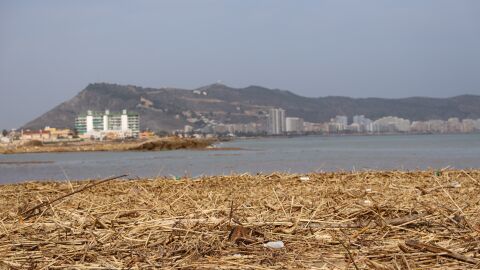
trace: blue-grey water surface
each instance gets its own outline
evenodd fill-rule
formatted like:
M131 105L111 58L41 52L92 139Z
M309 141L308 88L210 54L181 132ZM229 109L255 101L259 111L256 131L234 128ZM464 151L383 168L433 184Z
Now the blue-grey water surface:
M131 177L178 176L186 175L190 176L226 174L247 172L251 173L276 171L295 172L378 169L403 169L407 170L451 167L452 168L480 168L480 134L463 134L461 135L412 135L378 136L345 136L329 137L317 136L286 138L267 138L243 140L221 143L219 147L238 147L244 150L199 151L189 150L150 152L96 152L74 153L51 153L0 155L0 183L6 183L33 180L53 179L57 180L97 178L126 173ZM48 161L53 163L27 164L1 164L2 161Z

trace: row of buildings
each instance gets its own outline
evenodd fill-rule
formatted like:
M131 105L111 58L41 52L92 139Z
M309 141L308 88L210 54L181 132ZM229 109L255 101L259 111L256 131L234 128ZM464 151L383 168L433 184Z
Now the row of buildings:
M353 116L353 122L350 124L345 124L344 120L340 121L333 119L329 122L320 124L310 123L306 124L304 128L304 132L340 133L365 133L369 134L386 133L456 133L465 133L480 132L480 119L475 120L471 119L467 119L451 118L445 121L443 120L412 121L411 120L393 116L388 116L380 118L374 121L362 115Z
M361 115L355 115L350 123L348 116L338 115L323 123L308 122L299 117L288 117L284 109L278 108L271 108L259 121L248 123L226 124L213 120L205 119L206 126L196 129L188 124L183 130L176 133L181 134L193 134L250 135L273 135L308 134L312 133L323 134L353 133L358 134L407 133L465 133L480 132L480 119L466 119L452 118L445 120L412 121L394 116L388 116L373 120ZM6 135L0 135L0 142L6 143L14 141L24 141L37 140L46 142L77 139L93 139L97 140L135 138L149 138L156 135L152 132L140 132L139 117L137 113L124 110L120 112L111 112L107 109L103 112L97 112L89 110L85 113L77 115L75 119L75 130L61 129L47 127L41 130L23 130L10 132Z
M286 117L284 109L271 109L268 118L269 127L267 132L272 135L297 133L295 134L309 133L401 133L465 133L480 132L480 119L468 119L450 118L446 121L442 120L413 121L395 116L388 116L373 120L367 118L363 115L354 115L351 123L346 115L338 115L325 123L312 123L303 121L303 119L296 117Z
M286 111L281 108L271 108L265 118L254 123L240 124L218 124L208 125L199 131L203 133L226 134L249 134L254 135L265 134L269 135L302 134L308 133L329 134L345 133L366 134L405 133L463 133L480 132L480 119L467 119L451 118L445 121L441 120L415 121L394 116L388 116L373 120L368 118L363 115L356 115L350 120L346 115L338 115L326 122L322 123L318 123L308 122L299 117L290 117L286 115ZM193 126L186 126L183 133L193 133L199 130L194 130Z
M15 141L25 142L26 141L34 141L51 142L71 140L75 137L74 131L70 129L64 129L52 128L47 126L43 129L37 130L20 130L4 131L5 134L0 135L0 143L11 143Z

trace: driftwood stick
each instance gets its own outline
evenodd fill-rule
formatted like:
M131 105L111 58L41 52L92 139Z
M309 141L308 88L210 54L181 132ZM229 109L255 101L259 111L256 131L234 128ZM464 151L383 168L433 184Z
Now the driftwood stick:
M418 214L414 214L400 217L396 218L388 219L385 220L385 223L389 225L396 226L408 223L421 218L425 217L429 215L428 213L422 213Z
M416 240L406 240L405 243L407 246L420 250L425 250L434 253L442 253L441 256L443 256L455 259L461 261L473 264L477 264L480 262L476 260L476 259L462 255L453 251L447 249L439 246L430 244L422 243Z
M26 214L25 220L36 215L34 214L30 214L34 211L44 206L50 205L67 197L86 190L93 187L112 180L128 176L126 175L119 175L121 176L116 176L103 179L90 185L88 185L84 187L69 193L65 194L54 199L50 201L46 201L39 204L21 213L22 216Z
M346 251L348 256L353 264L356 270L360 270L359 269L355 261L353 256L350 251L350 250L347 246L342 240L337 238L336 240L339 242ZM349 244L350 246L351 244L351 243L347 236L343 230L340 230L347 240L348 240ZM333 234L331 234L333 239L334 238L335 238Z
M389 266L384 265L374 261L370 260L366 260L365 262L371 269L380 270L393 270L393 268Z

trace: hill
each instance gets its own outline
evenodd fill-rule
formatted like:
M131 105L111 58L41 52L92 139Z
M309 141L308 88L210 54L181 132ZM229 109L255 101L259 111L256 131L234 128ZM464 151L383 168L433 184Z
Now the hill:
M227 123L244 123L254 121L266 113L270 107L280 107L285 109L288 116L301 117L310 122L324 122L337 115L346 115L350 117L357 114L362 114L369 118L374 119L390 115L416 120L440 119L445 120L451 117L468 118L476 119L480 117L480 96L470 95L465 95L448 98L413 97L398 99L366 98L354 98L334 96L312 98L300 96L288 91L266 88L258 86L251 86L244 88L234 88L221 84L214 84L191 90L172 88L145 88L129 85L122 85L103 83L94 83L89 85L74 97L24 125L23 128L38 129L45 126L58 127L73 127L74 119L77 114L89 110L102 111L106 109L117 111L124 109L136 111L141 115L141 129L162 130L169 131L182 128L189 123L187 119L199 119L202 115L217 121Z

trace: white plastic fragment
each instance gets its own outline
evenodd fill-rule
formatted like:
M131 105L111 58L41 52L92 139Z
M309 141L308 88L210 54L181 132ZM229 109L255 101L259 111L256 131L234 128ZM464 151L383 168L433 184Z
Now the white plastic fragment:
M451 184L451 187L456 188L460 188L461 186L461 184L459 182L455 181L454 180Z
M302 181L308 181L311 179L307 176L301 176L300 179Z
M266 247L275 249L279 249L284 248L284 244L283 241L271 241L266 243L265 242L264 247Z
M366 188L365 191L367 193L371 193L372 191L372 189L370 188Z
M367 206L373 205L371 204L373 203L369 200L367 199L363 201L363 204Z

